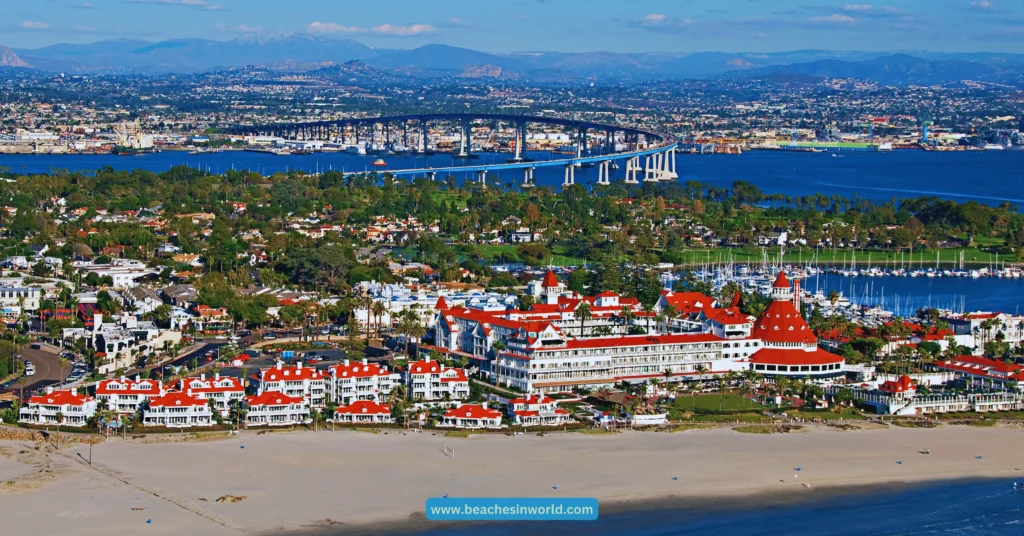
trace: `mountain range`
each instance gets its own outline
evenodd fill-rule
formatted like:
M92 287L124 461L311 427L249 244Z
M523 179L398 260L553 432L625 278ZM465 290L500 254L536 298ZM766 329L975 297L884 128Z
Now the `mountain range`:
M343 40L298 33L272 36L248 35L228 41L185 39L151 42L140 40L112 40L86 44L57 44L36 49L13 49L0 46L0 67L29 68L52 72L155 75L171 73L193 73L253 66L292 70L314 69L357 60L373 68L409 76L434 76L631 81L672 79L776 77L782 73L807 77L864 79L888 85L933 85L957 83L965 80L1024 86L1024 54L989 53L885 52L805 50L765 53L696 52L692 53L539 52L491 53L439 44L431 44L408 50L374 48L350 39Z

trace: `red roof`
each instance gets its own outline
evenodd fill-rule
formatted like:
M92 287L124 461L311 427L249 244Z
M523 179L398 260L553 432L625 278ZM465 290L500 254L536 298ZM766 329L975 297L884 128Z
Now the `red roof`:
M266 382L275 381L289 381L309 379L314 380L322 379L323 375L313 367L301 367L297 365L296 366L286 367L283 366L279 369L275 367L261 370L262 381Z
M742 300L742 295L740 291L735 291L734 295L730 304L730 308L738 308Z
M335 412L337 414L357 414L380 415L390 415L391 411L390 406L383 404L379 404L372 401L364 400L359 400L351 403L350 405L338 407Z
M708 319L723 325L733 325L748 324L752 322L753 317L743 313L737 308L732 307L728 308L711 308L703 310L704 316Z
M946 369L982 376L1000 379L1011 379L1020 382L1024 382L1024 365L1006 363L998 360L972 355L962 355L950 360L934 360L931 365Z
M389 376L390 372L377 364L365 364L360 361L355 361L348 364L341 363L329 369L337 378L360 378L378 376Z
M820 365L838 363L842 363L845 358L817 348L812 350L777 348L762 348L750 356L750 362L758 364L787 365Z
M244 392L244 387L240 378L225 376L217 377L215 376L204 379L197 377L187 378L179 380L177 388L182 391L192 390L193 392L204 393L227 392Z
M528 404L532 405L537 404L549 404L554 402L554 399L548 397L529 395L524 398L519 398L511 399L507 402L510 404Z
M444 310L448 309L448 306L443 296L440 296L437 301L434 309L437 310Z
M302 404L304 399L297 397L291 397L279 392L271 391L267 391L260 395L246 397L246 402L251 406L269 406L295 404Z
M752 333L752 337L771 343L798 343L811 344L816 343L817 339L810 328L791 302L787 300L776 300L771 302L755 323Z
M483 419L500 419L501 415L500 411L494 409L486 408L480 405L472 404L464 404L464 405L448 410L443 417L448 418Z
M776 280L773 285L773 288L784 288L788 289L791 286L784 272L780 272Z
M159 395L161 383L157 380L141 379L140 380L128 379L121 380L117 379L99 381L97 385L96 390L96 395L146 395L150 396ZM124 386L122 388L111 388L118 385Z
M542 286L546 288L554 287L558 287L558 279L556 275L553 271L549 269L545 274L543 279Z
M679 314L689 314L705 308L712 307L715 301L712 297L705 295L699 292L674 292L665 290L660 294L665 300L667 304L672 306Z
M161 397L151 399L149 403L150 407L175 406L205 406L209 403L206 400L192 396L186 393L180 392L170 392Z
M71 390L61 390L46 394L29 397L29 404L54 405L65 406L63 405L79 406L94 399L84 394L80 394L72 395Z
M915 391L916 387L912 379L908 375L903 375L896 381L885 381L879 388L881 391L889 393L900 393L910 391Z

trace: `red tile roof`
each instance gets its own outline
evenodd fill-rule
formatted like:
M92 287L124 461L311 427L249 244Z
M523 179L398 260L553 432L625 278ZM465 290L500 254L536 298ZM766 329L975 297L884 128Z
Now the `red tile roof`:
M362 400L352 402L349 406L341 406L336 409L335 414L347 414L390 415L391 409L389 405L376 403L372 401Z
M773 288L784 288L788 289L791 286L784 272L780 272L777 277L777 278L773 284Z
M246 397L246 402L251 406L269 406L295 404L302 404L304 399L297 397L291 397L279 392L272 391L268 391L260 395Z
M534 352L545 351L556 351L568 349L584 349L655 345L700 343L709 342L718 342L724 340L714 334L690 333L681 333L679 334L645 335L619 336L578 339L570 339L565 342L565 346L546 348L535 348Z
M845 358L817 348L809 351L801 349L769 348L762 348L750 356L750 362L758 364L787 365L820 365L838 363L842 363Z
M56 405L62 406L67 405L76 406L80 406L94 399L84 394L72 395L71 390L63 390L45 394L30 397L29 404Z
M879 390L889 393L899 393L916 390L916 386L911 378L907 375L903 375L896 381L885 381L879 388Z
M931 365L942 368L996 379L1011 379L1020 382L1024 382L1024 365L1006 363L998 360L972 355L962 355L950 360L934 360Z
M151 399L149 403L150 407L175 406L205 406L209 404L206 400L192 396L186 393L180 392L170 392L161 397Z
M675 292L664 290L661 294L667 304L672 306L679 314L690 314L706 308L712 307L715 301L712 297L703 294L698 292Z
M798 343L811 344L816 343L817 339L810 328L791 302L787 300L776 300L771 302L755 323L751 336L770 343Z
M501 415L500 411L474 404L464 404L464 405L448 410L443 417L447 418L482 419L500 419Z
M130 379L125 378L123 381L118 379L106 380L101 381L97 384L96 391L96 395L145 395L150 396L159 395L161 383L157 380L142 379L138 380ZM121 385L125 387L116 389L111 387L116 385Z
M355 361L348 364L341 363L328 369L338 378L360 378L378 376L389 376L391 373L379 365L370 363L364 364L360 361Z
M555 287L559 286L558 279L556 275L552 270L548 270L545 274L543 279L542 286L546 288Z
M436 310L444 310L448 309L448 306L446 301L442 295L438 299L434 308Z
M262 381L268 382L273 381L288 381L309 379L310 380L318 380L324 377L319 371L312 367L301 367L297 366L285 367L283 365L281 369L274 367L266 369L261 369Z
M177 389L181 391L186 391L190 389L194 392L203 393L228 392L244 392L244 387L240 378L222 376L218 378L216 377L209 377L204 380L198 377L186 378L178 381Z

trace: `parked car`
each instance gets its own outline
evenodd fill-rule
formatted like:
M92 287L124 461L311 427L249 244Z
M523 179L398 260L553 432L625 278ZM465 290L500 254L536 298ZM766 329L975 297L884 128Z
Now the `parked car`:
M261 337L265 340L273 340L277 338L276 334L272 332L267 332L269 333L266 333Z
M25 361L25 375L28 376L32 376L36 373L35 367L33 363L29 361Z
M30 348L35 350L39 350L41 349L41 345L38 343L32 343L31 345L30 343Z

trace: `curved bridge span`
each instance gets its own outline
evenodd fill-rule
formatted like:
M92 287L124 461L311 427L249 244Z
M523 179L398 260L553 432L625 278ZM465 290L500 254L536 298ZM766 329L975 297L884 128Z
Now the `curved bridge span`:
M343 119L296 123L281 123L258 125L239 125L228 130L232 133L259 136L273 136L301 142L317 140L333 140L357 151L377 151L388 152L400 147L405 151L429 154L432 139L440 136L431 132L430 123L445 122L458 131L458 158L474 159L472 138L474 123L489 125L492 137L503 127L512 131L513 158L506 163L494 164L470 164L440 168L386 170L397 177L427 177L434 179L438 173L476 173L480 183L484 184L488 172L523 170L523 186L533 186L533 169L564 166L564 185L575 184L575 168L584 165L597 165L599 169L598 184L610 184L612 168L618 168L616 161L625 160L625 182L668 181L678 178L675 167L677 143L664 134L643 129L561 118L506 114L475 114L429 113L380 117ZM530 126L537 125L559 126L571 133L574 158L536 161L526 161L524 150ZM410 133L418 140L414 150L409 144Z

